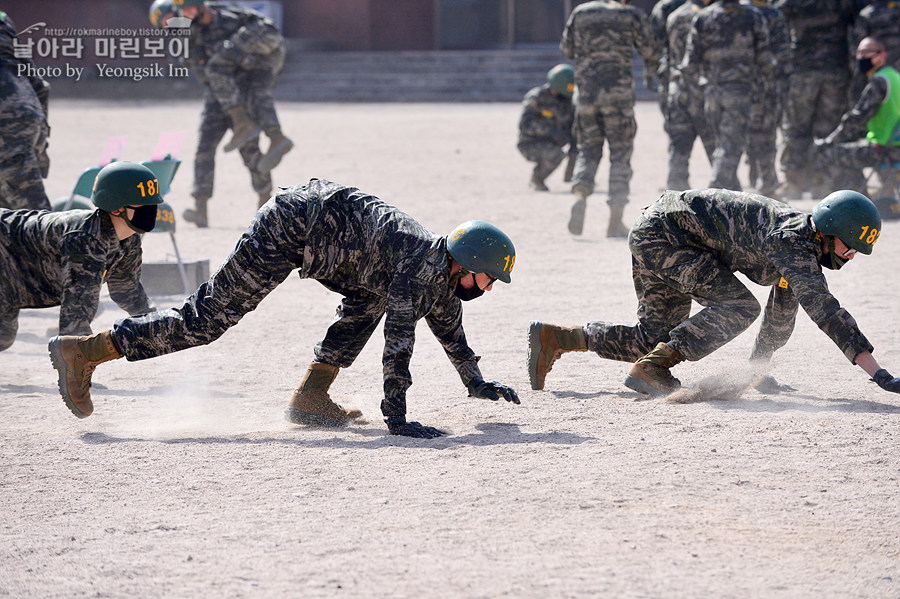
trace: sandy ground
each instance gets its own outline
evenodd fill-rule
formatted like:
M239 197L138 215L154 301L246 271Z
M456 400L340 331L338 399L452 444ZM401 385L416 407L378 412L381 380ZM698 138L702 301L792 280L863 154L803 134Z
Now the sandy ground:
M0 597L31 597L655 597L900 598L900 397L878 390L801 312L793 339L776 357L773 374L798 390L788 395L746 394L685 404L643 400L621 384L628 366L582 353L558 361L543 391L530 391L525 365L527 325L531 318L574 325L597 319L632 321L635 307L627 245L605 238L606 161L581 239L565 230L570 200L559 171L548 180L551 193L532 193L526 185L531 167L514 150L519 105L384 105L279 104L280 117L298 146L275 171L277 185L296 184L315 176L355 185L406 210L434 231L445 232L470 217L493 221L513 238L519 252L513 282L466 306L466 332L487 376L517 387L522 405L471 400L423 323L412 365L409 417L450 432L444 439L420 440L388 436L379 413L381 332L332 388L340 403L361 409L368 420L343 430L305 429L282 421L282 411L335 311L338 297L315 283L292 277L224 337L212 345L145 362L104 364L95 375L95 415L76 420L61 402L45 345L59 310L23 311L17 343L0 358ZM52 108L50 197L66 195L82 169L98 161L107 135L129 136L123 159L149 158L160 131L187 131L181 155L186 161L167 199L180 211L187 206L200 103L98 103L57 101ZM857 319L883 365L900 375L900 320L897 307L900 224L887 222L875 252L828 276L833 292ZM208 258L215 266L226 256L254 213L256 200L237 155L220 154L211 229L199 231L182 221L177 236L184 258ZM656 197L666 175L666 142L656 104L641 103L628 222ZM687 385L742 375L756 326L702 362L679 365L674 371ZM172 257L167 235L147 235L144 242L146 259ZM105 297L94 329L108 328L122 313ZM705 185L710 167L696 154L693 184ZM178 298L156 298L162 307Z

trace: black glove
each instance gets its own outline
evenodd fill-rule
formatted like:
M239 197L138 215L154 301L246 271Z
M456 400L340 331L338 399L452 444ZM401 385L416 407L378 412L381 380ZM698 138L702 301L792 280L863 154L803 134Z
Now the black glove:
M480 378L473 378L467 386L470 396L483 399L487 399L495 401L499 400L501 395L508 401L520 405L520 401L515 390L510 387L501 384L495 381L485 381Z
M883 390L895 393L900 393L900 378L895 378L885 369L879 369L871 379Z
M777 394L796 391L796 389L786 384L781 383L772 376L770 375L766 375L755 385L755 389L763 393Z
M430 439L442 436L446 433L435 428L423 425L418 422L407 422L405 416L393 416L385 419L390 434L395 435L419 438Z

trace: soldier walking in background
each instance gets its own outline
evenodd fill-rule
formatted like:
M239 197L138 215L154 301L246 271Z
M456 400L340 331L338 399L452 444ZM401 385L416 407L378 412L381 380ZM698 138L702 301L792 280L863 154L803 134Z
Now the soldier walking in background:
M628 201L632 171L630 161L637 127L634 115L635 92L632 70L633 48L637 49L645 62L646 71L652 74L657 70L659 51L650 32L648 20L642 11L627 4L628 0L594 0L577 6L570 15L565 26L560 47L565 57L575 62L576 93L575 98L576 111L575 124L579 152L574 175L572 192L575 196L568 228L573 235L582 234L587 199L594 189L596 172L602 157L604 140L609 145L610 165L608 201L611 210L606 237L626 237L628 229L621 220Z
M685 76L699 79L703 89L706 122L713 132L716 146L713 155L710 187L737 190L741 189L737 174L740 158L746 149L753 93L762 85L762 80L771 79L775 71L775 60L770 49L765 23L757 11L734 0L705 1L708 6L699 12L693 21L681 67Z
M59 330L62 335L90 335L90 324L97 311L101 286L106 283L112 300L129 314L138 315L152 311L152 305L140 282L142 255L140 234L154 229L157 205L162 202L157 179L150 170L139 164L122 161L105 166L97 175L92 196L96 209L59 212L0 209L0 351L9 348L16 338L19 309L60 306Z
M791 71L790 48L790 40L787 22L779 10L770 5L770 0L741 0L742 4L755 8L762 16L766 27L771 51L777 63L775 77L758 79L759 87L753 95L753 99L748 134L747 156L750 166L750 185L758 190L761 195L778 199L777 192L779 184L776 166L777 144L777 132L782 118L783 108L787 93L788 78Z
M577 147L573 135L574 107L571 100L574 90L574 69L569 64L561 64L552 68L548 73L547 83L529 90L523 101L523 107L519 122L519 135L517 147L521 154L530 161L535 163L530 182L531 187L538 191L548 191L545 180L559 165L566 156L563 148L567 146L570 164L577 155Z
M253 189L257 192L260 206L268 200L272 190L271 171L294 145L282 132L274 106L273 89L284 63L286 44L273 22L255 11L232 6L208 5L202 0L178 0L183 16L192 19L190 43L191 51L187 63L205 88L192 194L195 200L195 208L184 212L184 218L200 227L208 227L208 203L213 194L214 164L216 148L230 127L234 133L223 149L227 152L237 149L250 172ZM261 154L258 143L260 131L264 131L271 143L265 155Z
M859 366L883 389L900 394L900 381L879 366L872 355L873 347L853 319L830 292L821 268L839 269L859 252L870 255L882 228L878 211L867 197L852 191L836 191L816 205L811 215L762 196L726 190L707 189L682 192L667 191L639 217L629 236L634 284L638 300L638 323L631 325L598 321L575 327L564 327L532 321L529 332L528 367L532 389L543 389L547 373L562 354L574 351L593 351L603 358L634 363L625 380L626 387L653 396L670 394L681 386L669 369L683 361L698 361L735 338L759 317L760 307L755 297L733 273L739 272L755 283L772 287L751 357L761 373L773 354L790 339L799 305L852 363ZM691 302L696 302L704 308L691 316ZM770 388L784 387L768 376Z
M321 426L342 426L361 416L360 410L346 410L331 400L328 389L342 367L350 367L384 316L383 389L382 413L391 434L427 438L443 435L440 430L406 420L406 392L412 383L409 369L417 321L424 318L473 397L520 403L512 388L482 379L477 357L467 344L462 324L462 300L471 300L490 290L497 279L509 284L516 252L509 238L494 226L479 220L462 224L446 237L436 236L403 212L353 188L313 178L308 184L281 189L260 211L231 254L208 282L201 285L180 307L117 322L112 330L89 337L54 337L49 345L54 366L58 371L60 391L69 409L82 419L94 411L89 390L93 369L100 363L114 359L140 360L212 343L257 305L296 268L302 278L314 279L343 296L335 320L315 350L315 359L291 400L285 416L293 423Z
M669 138L669 157L666 189L681 190L689 189L689 163L695 140L699 137L711 164L715 147L715 138L705 118L703 91L696 73L682 72L681 65L684 55L687 38L694 18L705 5L701 0L687 0L669 15L666 25L667 45L667 54L673 65L669 70L669 88L666 106L665 128Z
M668 45L668 39L667 22L670 15L677 9L684 4L686 0L659 0L652 7L649 19L650 30L657 46L660 50L660 58L656 73L657 83L657 98L664 121L664 130L668 128L668 112L667 108L668 96L668 90L671 69L679 63L672 60ZM652 91L651 83L652 73L645 73L645 84L648 90Z
M791 41L792 72L789 77L788 93L782 125L783 145L781 160L784 180L777 193L784 199L800 199L804 190L811 189L815 198L823 197L830 190L822 178L816 176L812 162L813 139L826 137L839 122L848 105L848 92L850 80L850 58L848 35L856 12L852 0L777 0L774 6L780 10L788 21Z
M47 153L49 84L37 74L30 59L20 58L15 55L14 42L17 35L14 23L5 12L0 11L0 208L47 210L51 208L42 180L48 176L49 160ZM19 74L21 64L31 68L24 73Z

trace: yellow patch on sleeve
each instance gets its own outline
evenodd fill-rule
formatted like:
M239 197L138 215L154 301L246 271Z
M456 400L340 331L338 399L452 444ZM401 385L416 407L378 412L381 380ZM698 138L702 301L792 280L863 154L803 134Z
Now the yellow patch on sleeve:
M787 289L788 287L788 283L786 279L782 277L781 277L778 283L778 287L779 287L783 289Z
M547 118L552 118L554 115L551 111L547 110L542 110L542 115Z

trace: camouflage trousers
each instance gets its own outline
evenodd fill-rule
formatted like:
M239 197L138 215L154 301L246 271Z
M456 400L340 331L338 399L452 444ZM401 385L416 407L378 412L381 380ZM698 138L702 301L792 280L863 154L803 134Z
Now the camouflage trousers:
M761 89L754 98L752 108L748 134L747 155L750 164L751 186L757 188L762 195L771 196L775 191L779 184L776 166L777 142L777 132L783 112L783 103L778 88Z
M695 140L699 137L711 163L715 145L713 135L706 122L703 97L701 90L685 86L678 81L670 83L670 91L666 107L665 127L670 140L669 151L668 173L666 187L673 190L683 190L690 189L689 178L689 163Z
M254 310L265 297L288 277L292 271L302 266L306 234L306 201L277 195L262 207L229 256L213 275L178 307L117 321L112 331L113 341L129 361L146 359L211 343L220 337L246 314ZM386 299L361 290L348 293L333 287L326 281L320 281L324 286L345 295L337 309L337 316L314 351L317 360L339 367L346 367L352 364L376 328L386 309Z
M213 193L215 168L215 153L219 144L232 125L230 117L224 112L221 106L208 92L205 97L199 132L199 137L194 166L194 181L192 191L194 197L212 197ZM238 152L250 173L252 187L258 194L271 193L273 187L271 173L259 171L257 167L262 155L259 145L259 135L239 148Z
M21 284L21 277L17 275L12 266L13 262L6 248L7 241L0 239L0 351L8 349L15 340L18 328L19 302L16 298L16 286Z
M610 167L608 197L607 204L612 205L627 205L630 189L630 182L633 172L630 163L637 127L632 104L626 106L620 105L580 105L576 106L575 127L575 137L578 141L579 152L573 179L573 188L581 187L593 192L596 174L603 154L603 143L608 143L610 155Z
M0 90L2 94L0 101L0 208L47 210L51 208L43 183L43 175L48 165L42 163L46 158L46 148L49 131L47 121L40 104L26 79L17 77L10 68L4 67L0 69Z
M726 189L738 191L742 189L737 176L737 171L741 157L747 146L747 136L750 122L751 102L751 90L749 86L732 84L716 85L709 84L704 89L704 110L707 122L714 136L715 144L712 161L712 173L709 187Z
M522 141L518 143L517 147L520 152L528 161L536 163L533 170L533 174L542 181L552 173L562 162L566 155L562 147L557 144L553 141L548 139L538 140Z
M274 104L273 91L278 76L282 69L285 56L285 45L282 39L279 45L268 54L240 54L224 57L221 53L214 56L205 66L205 73L207 84L212 95L226 111L242 105L254 121L265 131L280 128Z
M782 127L783 143L781 163L783 171L797 173L803 180L793 182L805 185L811 183L814 177L810 151L815 138L824 138L835 129L848 105L849 74L842 71L799 71L792 74L789 79L789 88L785 103Z
M851 189L867 194L866 179L863 172L863 168L885 169L888 164L892 165L900 162L900 146L892 146L886 147L871 143L865 140L860 141L823 146L816 151L815 161L820 172L827 173L827 177L833 189Z
M682 243L678 233L668 226L663 217L648 210L636 222L629 237L634 286L638 301L637 323L630 325L595 321L584 326L588 348L606 359L633 362L650 351L660 342L666 342L691 362L701 359L733 339L750 326L760 313L760 305L753 295L734 274L712 254L700 248ZM692 300L704 308L690 316Z

